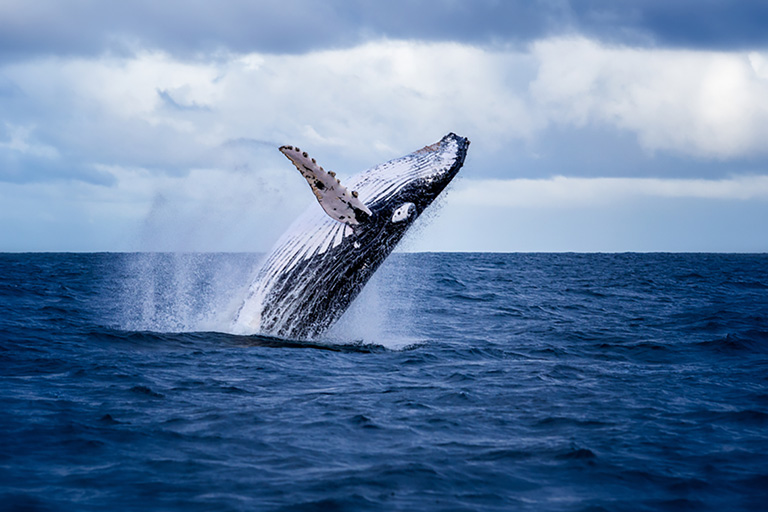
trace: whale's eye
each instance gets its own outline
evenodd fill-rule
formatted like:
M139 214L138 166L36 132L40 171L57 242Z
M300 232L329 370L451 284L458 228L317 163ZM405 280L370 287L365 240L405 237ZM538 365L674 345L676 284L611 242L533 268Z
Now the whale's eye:
M391 221L394 223L401 222L410 218L416 213L416 209L415 204L408 202L401 204L397 209L394 210Z

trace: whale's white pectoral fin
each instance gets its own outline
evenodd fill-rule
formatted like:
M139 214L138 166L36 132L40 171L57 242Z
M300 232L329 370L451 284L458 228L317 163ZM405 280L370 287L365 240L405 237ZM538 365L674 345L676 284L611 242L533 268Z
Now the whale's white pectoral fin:
M334 172L328 172L318 165L315 160L309 157L307 153L291 146L283 146L278 149L290 160L306 179L324 211L333 219L351 226L355 226L368 219L373 214L368 208L358 197L357 192L348 190L335 176Z

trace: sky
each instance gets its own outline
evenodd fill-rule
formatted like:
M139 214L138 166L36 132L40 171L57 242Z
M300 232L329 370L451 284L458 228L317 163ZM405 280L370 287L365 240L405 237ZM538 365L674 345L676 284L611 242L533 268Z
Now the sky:
M343 178L436 141L451 131L471 139L464 169L403 244L406 251L615 251L768 252L768 2L707 0L526 0L282 0L162 1L105 2L97 0L0 0L0 251L265 251L314 199L304 180L276 149L283 143L301 147Z

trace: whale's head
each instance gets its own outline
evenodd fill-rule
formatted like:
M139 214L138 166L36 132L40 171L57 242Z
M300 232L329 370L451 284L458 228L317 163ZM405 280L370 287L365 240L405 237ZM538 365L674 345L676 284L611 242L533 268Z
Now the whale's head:
M397 231L406 229L439 195L456 175L463 164L470 141L451 132L438 142L405 156L385 163L370 169L353 178L350 187L355 189L360 199L373 214L359 226L359 230L382 229Z

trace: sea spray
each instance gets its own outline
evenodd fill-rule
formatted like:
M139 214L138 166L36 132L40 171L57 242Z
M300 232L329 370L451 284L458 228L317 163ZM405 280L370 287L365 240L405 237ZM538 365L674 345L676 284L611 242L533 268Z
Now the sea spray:
M117 284L103 291L105 304L103 311L110 311L108 325L123 331L168 333L219 332L231 334L244 334L233 331L232 320L247 292L247 288L261 262L263 254L234 253L132 253L123 255L112 267L112 278ZM401 350L424 342L413 334L416 321L413 311L413 294L404 283L415 279L418 271L405 265L405 255L394 254L391 261L386 262L338 323L319 341L331 345L359 344L380 346L392 350Z
M169 253L168 253L136 253L127 255L123 262L123 282L116 324L120 329L161 332L229 331L232 316L241 302L256 266L261 258L260 254Z
M418 279L419 269L408 265L403 254L393 254L381 267L337 323L321 338L327 343L341 343L358 342L365 345L378 345L391 350L403 350L423 344L426 340L416 334L417 312L413 285Z

